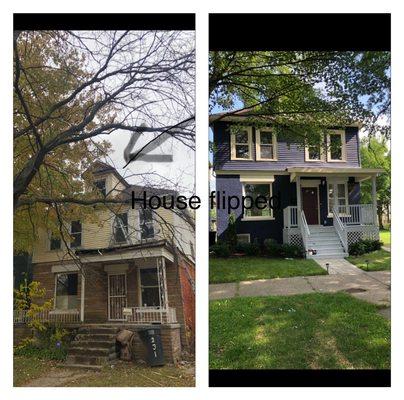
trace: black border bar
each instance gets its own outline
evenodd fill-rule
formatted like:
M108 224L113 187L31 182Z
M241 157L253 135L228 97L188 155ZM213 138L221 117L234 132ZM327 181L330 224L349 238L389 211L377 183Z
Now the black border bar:
M165 14L161 13L151 14L95 13L37 13L15 13L13 16L14 30L195 30L195 14L189 13L180 14L170 13Z
M391 387L391 370L325 370L274 370L217 370L213 369L209 371L209 386L212 387Z
M228 50L233 51L293 50L320 51L362 51L366 50L381 51L390 51L391 45L391 14L387 13L371 14L327 14L323 13L313 14L281 13L277 14L209 14L209 50L214 51Z

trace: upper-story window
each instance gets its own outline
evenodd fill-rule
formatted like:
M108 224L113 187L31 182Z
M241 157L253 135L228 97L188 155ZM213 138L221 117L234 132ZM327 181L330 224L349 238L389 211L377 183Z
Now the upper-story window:
M324 149L324 143L322 142L318 144L309 144L305 146L305 161L324 161L325 155L324 157L324 152L323 147Z
M122 214L118 214L115 216L114 227L114 239L116 243L125 243L127 242L128 232L128 214L126 213L120 213Z
M272 195L272 183L244 183L243 188L243 195L246 196L244 216L243 216L245 220L252 219L258 220L261 219L272 219L273 215L272 210L269 203Z
M61 248L61 238L56 236L53 234L51 234L50 239L50 250L60 250Z
M252 128L248 127L242 128L238 127L230 134L231 140L231 160L252 160Z
M256 156L257 160L266 160L273 161L277 160L277 146L276 135L270 130L256 130Z
M153 211L150 209L139 208L139 222L141 234L141 238L142 240L154 238L154 228Z
M328 162L342 162L346 161L345 135L345 131L331 131L328 135L327 145L328 147Z
M71 227L70 234L72 238L70 245L71 249L72 248L80 247L82 242L82 226L81 222L77 220L78 221L72 221L71 223Z
M105 198L106 194L106 179L101 179L94 182L94 185L100 192Z

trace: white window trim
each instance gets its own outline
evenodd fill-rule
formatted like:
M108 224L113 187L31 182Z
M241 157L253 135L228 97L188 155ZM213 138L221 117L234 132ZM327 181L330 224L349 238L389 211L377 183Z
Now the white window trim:
M140 206L138 209L137 220L138 236L138 240L144 242L156 240L156 234L158 233L156 229L156 222L154 216L154 212L156 212L156 210L152 210L152 217L153 231L154 233L152 238L142 238L142 232L140 224L140 220L141 220L140 216L142 209Z
M327 208L328 212L327 217L329 218L333 218L333 213L330 208L329 199L329 185L333 185L334 183L338 185L339 184L344 184L345 188L345 204L347 208L349 204L348 191L348 181L346 180L327 180ZM347 216L344 214L340 214L340 216Z
M252 154L253 141L252 138L252 127L242 127L241 130L246 130L248 135L248 141L247 143L249 149L248 154L248 158L237 158L236 155L236 150L235 133L230 132L231 153L231 160L253 161Z
M345 131L343 130L334 130L327 134L327 161L330 162L336 162L334 163L341 162L346 162L346 142ZM331 158L331 154L330 139L331 135L337 135L337 134L341 136L341 142L342 146L341 147L342 159L340 160Z
M269 207L271 215L269 216L247 216L243 215L241 221L257 221L270 220L274 220L273 214L273 210ZM269 193L269 197L271 198L273 189L272 186L272 182L262 181L256 181L250 182L244 181L242 184L242 195L245 196L245 185L250 184L254 185L257 184L263 184L268 185L270 189Z
M240 234L237 234L237 238L240 237L247 237L248 239L248 243L251 243L251 237L250 233L244 233Z
M115 228L114 230L115 222L115 218L119 215L114 213L114 218L110 220L112 221L111 225L111 229L112 233L111 234L113 238L113 241L114 245L119 246L119 245L128 244L128 240L126 238L126 240L121 242L117 242L115 238ZM131 237L130 230L129 232L130 222L130 218L129 220L130 215L129 210L126 211L118 213L121 214L127 214L127 233L128 237Z
M276 135L273 131L272 129L256 129L256 160L259 161L277 161L277 140ZM272 133L272 140L273 158L267 158L261 157L261 132L268 132Z
M142 297L142 289L141 278L141 274L140 270L143 269L156 269L156 273L158 277L158 270L157 266L139 266L137 267L138 283L138 303L140 306L141 307L145 307L143 306ZM159 291L159 296L160 294L160 287L158 282L157 287L158 289ZM144 286L147 288L152 288L156 287L156 286Z
M320 158L318 159L310 159L309 156L309 145L305 145L305 162L315 162L313 163L320 162L325 162L326 156L325 158L324 141L323 139L319 145L320 147Z
M56 308L57 294L57 279L59 275L66 274L77 274L79 278L79 275L78 270L76 271L68 270L70 271L57 272L55 273L54 282L54 296L53 303L54 303L53 307L53 311L62 311L65 313L74 313L78 311L78 309L65 309L67 310L62 309L58 309ZM79 288L78 286L77 289L77 297L79 297ZM79 282L77 279L77 285L79 286Z

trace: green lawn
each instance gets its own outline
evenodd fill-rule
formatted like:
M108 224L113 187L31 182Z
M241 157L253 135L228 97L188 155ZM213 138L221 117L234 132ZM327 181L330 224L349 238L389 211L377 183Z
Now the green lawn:
M248 280L266 279L298 276L321 275L328 273L314 261L309 259L295 259L291 260L281 259L275 259L259 257L250 257L244 256L242 257L220 258L210 257L209 266L209 275L210 283L217 283L236 282Z
M351 256L347 257L347 260L358 267L364 270L367 270L366 260L370 261L369 262L368 271L391 270L391 253L382 249L377 251L376 251L359 256Z
M303 295L289 296L238 298L210 302L210 368L219 369L369 369L390 368L390 322L377 313L377 306L354 298L344 293L331 294L316 293Z
M384 244L385 245L390 246L391 244L391 234L390 230L380 230L380 239Z
M54 368L57 363L56 361L42 360L35 357L19 356L14 356L13 363L13 368L14 372L13 374L14 386L24 386L28 382L41 376L47 373L50 369Z

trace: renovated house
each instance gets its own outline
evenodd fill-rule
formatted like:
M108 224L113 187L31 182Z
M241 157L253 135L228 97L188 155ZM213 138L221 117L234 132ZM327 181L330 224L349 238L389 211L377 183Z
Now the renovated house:
M243 113L228 116L217 114L211 116L210 122L214 135L214 169L216 177L216 192L223 196L248 196L253 199L263 195L268 200L265 207L252 207L243 210L241 205L232 211L236 217L237 234L240 241L261 242L270 237L280 243L287 243L303 246L308 258L341 258L347 256L350 244L364 238L379 239L379 231L377 217L376 188L376 177L382 170L361 168L359 148L358 124L328 129L320 143L308 146L290 142L276 135L269 122L261 123L255 127ZM224 237L228 225L229 209L224 209L217 197L217 234L219 239ZM372 204L361 204L360 188L361 182L368 179L372 181Z
M194 230L194 217L185 210L144 208L136 203L133 209L131 201L133 191L135 197L140 197L144 191L150 196L163 196L171 191L131 185L111 166L98 161L90 171L93 181L91 190L100 192L106 199L127 200L120 204L101 208L94 207L94 214L86 220L68 222L70 233L66 239L40 230L32 256L33 280L39 282L46 290L46 299L53 299L53 308L40 317L45 321L51 321L77 328L80 333L72 344L68 360L72 364L96 364L111 357L107 350L114 347L114 332L123 327L136 331L152 327L160 329L166 360L174 362L179 359L182 349L192 350L195 329L194 314L194 281L195 277ZM141 358L145 351L138 336L135 347L135 356ZM24 322L24 312L14 311L14 323Z

